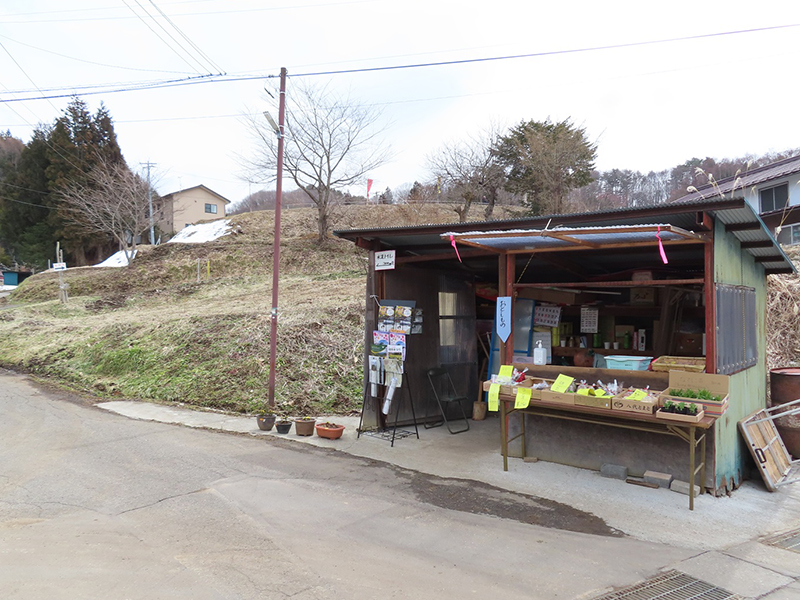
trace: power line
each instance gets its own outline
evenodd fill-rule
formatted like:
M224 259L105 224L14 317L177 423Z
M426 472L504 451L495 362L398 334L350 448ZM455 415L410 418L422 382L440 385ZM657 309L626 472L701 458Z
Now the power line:
M210 11L184 12L173 15L179 17L260 12L271 12L287 10L308 9L315 9L347 5L353 5L375 3L384 0L343 0L338 2L299 4L301 5L289 5L270 7ZM120 20L130 20L137 17L123 16L110 16L108 17L94 17L67 19L44 19L8 21L2 21L6 24L31 24L97 21ZM96 10L113 10L117 7L109 7L97 9L77 9L58 11L50 11L18 13L6 15L12 17L33 15L38 16L44 14L55 14L63 12L72 12ZM165 4L181 4L181 2L173 2Z
M627 43L531 53L424 63L417 63L348 69L299 73L289 76L295 78L328 75L338 75L408 69L482 63L489 62L593 52L695 40L800 27L800 23L732 31ZM256 74L243 76L223 75L201 75L177 79L156 81L142 84L130 83L123 87L98 90L84 93L83 95L107 94L152 89L160 89L205 83L225 83L277 78L276 74ZM0 104L4 103L33 100L63 98L74 94L54 94L56 95L1 99Z
M182 55L173 47L140 15L134 9L126 0L123 0L124 3L145 26L177 56L188 66L200 75L201 71L194 66ZM144 9L143 10L163 31L164 29L157 20ZM134 0L141 9L142 7L138 0ZM201 68L202 70L202 65L190 56Z
M117 65L113 65L74 57L28 44L14 39L4 35L0 35L0 38L2 38L15 43L35 50L70 60L88 64L117 69L144 72L179 74L184 74L184 72L155 69L147 69Z
M207 63L213 67L220 75L224 70L217 64L204 52L168 17L155 3L154 0L150 0L150 2L159 13L172 27L176 31L190 44L201 57L205 59Z

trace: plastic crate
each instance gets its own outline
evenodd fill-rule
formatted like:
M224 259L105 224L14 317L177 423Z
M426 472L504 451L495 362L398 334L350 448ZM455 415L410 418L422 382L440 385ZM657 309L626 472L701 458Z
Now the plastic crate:
M641 357L621 355L611 355L605 356L606 364L608 369L630 370L639 370L643 371L647 370L654 357Z

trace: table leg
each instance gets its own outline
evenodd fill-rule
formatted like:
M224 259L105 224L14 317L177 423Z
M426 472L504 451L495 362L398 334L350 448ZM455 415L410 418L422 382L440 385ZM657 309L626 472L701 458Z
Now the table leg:
M701 465L700 490L700 494L704 493L706 473L706 439L708 431L709 430L705 430L702 435L700 453L700 457L702 461Z
M689 492L689 506L690 510L693 510L694 502L695 471L696 455L695 456L696 445L696 428L690 425L689 430L690 460L690 479L689 483L690 487Z
M508 434L507 411L506 402L501 399L500 401L501 433L501 446L503 457L504 472L508 470Z

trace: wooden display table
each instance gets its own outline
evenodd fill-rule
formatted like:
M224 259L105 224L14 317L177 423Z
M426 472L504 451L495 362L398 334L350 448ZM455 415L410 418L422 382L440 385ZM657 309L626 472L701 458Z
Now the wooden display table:
M516 412L561 419L577 421L620 428L675 436L687 442L689 446L689 471L690 477L689 508L693 511L696 474L700 472L700 494L704 493L706 444L706 431L714 424L714 418L706 417L695 423L665 420L658 418L653 414L642 414L610 409L550 403L539 400L532 400L527 408L519 409L514 407L515 397L509 394L500 393L499 398L501 425L501 439L504 471L508 471L508 443L521 437L523 458L526 454L525 445L526 430L524 417L521 421L521 433L509 439L508 424L508 416ZM703 430L698 438L697 429ZM490 382L485 382L485 390ZM699 460L697 449L699 443Z

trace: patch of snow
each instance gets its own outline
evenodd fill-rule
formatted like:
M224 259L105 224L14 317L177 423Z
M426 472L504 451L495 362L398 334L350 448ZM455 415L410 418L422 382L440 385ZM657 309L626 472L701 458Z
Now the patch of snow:
M230 221L224 219L208 223L188 226L184 228L166 243L203 243L215 240L231 232Z
M9 292L14 290L18 287L14 285L0 285L0 292Z
M102 262L93 267L124 267L129 266L124 251L119 251ZM136 254L139 251L134 250L131 259L135 258Z

